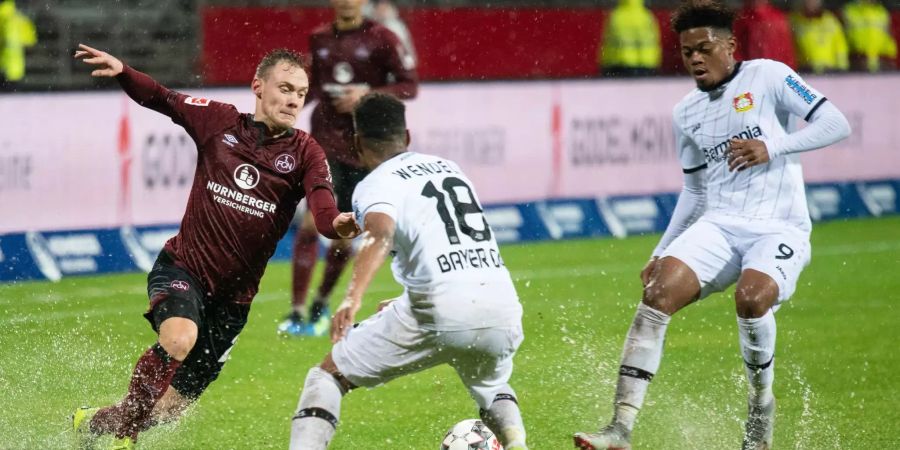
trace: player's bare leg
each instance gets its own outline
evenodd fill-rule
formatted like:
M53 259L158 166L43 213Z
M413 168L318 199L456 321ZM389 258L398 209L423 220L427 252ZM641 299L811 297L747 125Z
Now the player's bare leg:
M774 355L776 336L776 323L772 308L779 297L779 288L775 281L767 274L747 268L742 273L737 285L735 296L741 350L746 369L749 387L748 402L748 415L742 447L745 450L766 450L772 447L775 413L775 400L772 390L774 378Z
M650 383L660 364L666 330L672 315L698 298L700 293L700 285L696 274L683 262L673 257L665 257L658 261L643 292L643 296L625 340L614 403L614 416L611 423L596 433L576 433L574 438L576 447L587 450L630 449L631 432Z
M138 433L150 427L153 424L151 414L156 404L167 390L176 371L196 343L198 332L197 325L191 320L179 317L173 317L166 320L159 326L159 341L144 353L136 364L125 398L117 404L101 409L92 417L88 425L91 433L99 435L112 433L119 439L127 439L136 440Z
M322 450L326 449L335 432L340 414L341 398L355 386L341 375L329 353L320 365L311 369L307 375L295 415L292 420L290 450Z
M292 295L291 304L292 310L278 328L278 332L294 335L303 335L306 330L305 313L306 301L311 280L318 257L319 236L312 213L308 210L303 214L303 218L295 236L292 258Z

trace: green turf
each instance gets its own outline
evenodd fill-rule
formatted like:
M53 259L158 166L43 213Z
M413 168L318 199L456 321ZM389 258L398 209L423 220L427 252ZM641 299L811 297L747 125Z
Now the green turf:
M777 375L775 388L779 407L775 439L779 448L816 449L846 448L867 449L900 448L900 374L896 345L900 342L900 218L825 223L814 227L812 265L804 272L794 298L778 313ZM533 449L570 449L572 432L593 429L609 417L621 344L640 294L638 273L658 236L623 239L588 240L505 246L502 253L517 283L524 308L525 340L517 356L512 383L517 390ZM77 405L111 403L123 395L133 363L155 337L141 315L146 305L144 274L127 274L0 286L0 448L62 448L69 444L68 416ZM249 323L222 374L180 424L142 434L143 448L168 449L286 448L290 421L305 374L330 348L325 339L284 339L276 336L274 327L288 308L289 266L282 262L269 267ZM738 449L745 412L745 390L730 293L713 296L677 315L669 329L665 356L635 431L636 449ZM372 390L357 390L344 399L340 428L331 449L436 449L446 428L478 413L453 372L443 366ZM369 315L377 301L400 291L384 269L375 282L360 317Z

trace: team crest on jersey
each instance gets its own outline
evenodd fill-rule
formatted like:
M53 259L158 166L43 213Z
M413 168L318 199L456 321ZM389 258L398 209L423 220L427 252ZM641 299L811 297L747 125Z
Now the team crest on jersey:
M249 164L242 164L237 167L234 173L234 180L238 187L245 189L251 189L257 186L260 177L258 169Z
M737 96L733 99L733 106L736 112L744 112L749 110L753 108L754 104L752 95L750 92L746 92Z
M180 280L174 280L170 285L172 288L181 291L187 291L190 287L188 283L184 281Z
M334 65L333 72L333 77L336 82L343 84L349 83L353 80L354 76L354 72L353 68L349 63L345 62L340 62Z
M289 173L294 169L296 162L293 156L285 153L277 157L274 163L274 167L278 172L283 173Z
M201 98L187 97L184 102L184 103L195 106L208 106L210 102L210 100L205 98Z

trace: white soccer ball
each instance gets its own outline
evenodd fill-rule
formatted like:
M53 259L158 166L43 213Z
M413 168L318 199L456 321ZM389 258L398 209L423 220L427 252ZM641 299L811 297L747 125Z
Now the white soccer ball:
M458 423L451 428L446 434L441 444L440 450L504 450L499 441L492 431L480 420L474 419L469 419Z

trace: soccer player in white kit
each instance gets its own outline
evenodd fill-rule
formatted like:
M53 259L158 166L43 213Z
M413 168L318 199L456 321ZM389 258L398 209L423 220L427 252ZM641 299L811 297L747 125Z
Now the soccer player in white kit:
M353 210L364 231L348 292L332 320L333 349L320 365L309 370L292 424L291 450L324 450L332 438L338 421L342 396L357 386L374 387L398 377L446 363L453 367L480 408L482 420L495 432L506 450L526 450L525 431L514 392L508 383L512 370L512 359L523 338L521 323L522 308L509 274L502 261L494 235L485 218L471 182L453 161L407 151L409 140L403 103L388 94L372 93L363 97L354 112L355 142L361 161L371 172L353 192ZM356 326L352 326L366 288L388 254L393 254L392 270L396 280L406 288L399 298L380 304L378 313Z
M736 283L735 300L740 347L749 383L748 412L742 449L767 449L771 447L775 413L775 400L772 391L776 329L774 311L793 294L799 275L811 258L809 236L811 229L798 153L824 147L849 136L849 123L833 104L784 64L764 59L739 62L734 61L735 40L731 32L733 14L719 3L683 3L672 17L673 27L679 35L683 61L698 86L674 107L674 136L684 175L684 186L669 225L640 276L644 285L643 299L625 339L611 423L596 433L577 433L574 438L577 449L630 449L631 432L650 381L659 367L666 329L672 315L687 305ZM802 130L789 133L786 126L791 115L809 122Z

